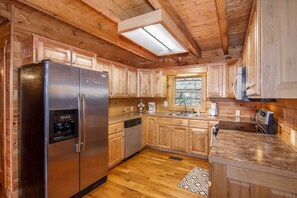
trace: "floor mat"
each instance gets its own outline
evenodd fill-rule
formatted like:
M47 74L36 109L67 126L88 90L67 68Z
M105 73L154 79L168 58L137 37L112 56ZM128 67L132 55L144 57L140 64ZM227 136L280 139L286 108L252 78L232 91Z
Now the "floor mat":
M209 178L208 174L208 170L197 167L196 167L190 171L183 179L178 185L180 187L197 194L201 196L208 197L208 182Z

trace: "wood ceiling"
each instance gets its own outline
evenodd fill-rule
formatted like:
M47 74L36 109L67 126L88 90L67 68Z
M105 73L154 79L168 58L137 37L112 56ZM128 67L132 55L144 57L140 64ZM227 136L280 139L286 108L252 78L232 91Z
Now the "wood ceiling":
M96 0L19 0L19 1L51 15L69 24L79 28L95 36L105 40L115 45L146 59L151 63L157 63L164 60L164 57L159 57L141 47L127 39L117 33L117 22L161 8L167 12L184 34L188 41L190 52L185 59L191 63L198 63L211 57L224 57L224 55L229 55L240 54L243 44L249 20L253 0L104 0L100 1ZM169 60L176 60L181 57L177 56L170 56Z

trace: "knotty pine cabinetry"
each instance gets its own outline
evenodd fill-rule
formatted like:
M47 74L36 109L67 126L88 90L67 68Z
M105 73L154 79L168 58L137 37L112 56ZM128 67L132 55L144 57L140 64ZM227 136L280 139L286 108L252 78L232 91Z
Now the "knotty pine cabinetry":
M194 120L190 120L189 123L189 152L195 154L208 155L209 145L209 135L208 122L206 121Z
M138 97L166 97L167 87L166 89L167 83L167 77L162 75L162 70L155 70L143 69L139 69L138 72L138 86L139 84L138 91Z
M237 167L235 163L233 166L219 163L212 162L210 165L210 178L209 197L220 198L234 198L243 197L247 198L260 197L286 198L293 197L297 197L297 191L296 186L297 180L290 177L277 175L272 172L268 173L260 171L260 170Z
M296 65L297 59L297 49L296 40L297 30L296 25L297 11L297 1L293 0L284 1L274 0L256 0L252 11L249 29L243 54L243 63L247 68L247 96L250 98L297 98L297 69Z
M145 143L146 145L155 146L157 145L157 118L153 116L147 116L146 120L146 126L144 134L145 136Z
M224 63L220 63L212 64L208 65L207 80L207 97L210 98L235 98L233 91L233 84L237 74L237 62L228 62Z
M60 63L84 68L95 69L96 65L96 54L83 50L55 41L41 37L33 34L33 37L22 43L22 54L23 64L33 63L37 63L43 60L48 59Z
M110 168L116 165L121 162L124 158L124 124L122 121L121 123L117 123L115 124L109 125L108 134L108 144L109 156L109 160L108 167Z
M126 71L125 67L114 65L112 65L112 70L111 74L112 78L112 87L111 85L112 93L111 97L125 97L126 95L127 78Z

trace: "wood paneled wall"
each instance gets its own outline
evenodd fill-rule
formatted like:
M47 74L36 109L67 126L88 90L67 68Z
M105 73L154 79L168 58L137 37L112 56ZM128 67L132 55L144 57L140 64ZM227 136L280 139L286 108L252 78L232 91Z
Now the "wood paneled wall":
M278 123L278 133L283 140L290 145L291 145L297 150L297 99L281 99L277 102L273 103L263 103L263 106L274 112L274 117ZM291 134L292 130L294 130L296 134L295 135L295 145L291 144Z
M12 58L11 53L11 23L9 22L0 27L0 42L7 42L6 62L6 66L5 70L6 74L6 82L5 87L6 91L4 96L5 98L5 130L3 135L4 141L4 150L2 151L6 157L4 160L4 183L3 187L5 191L11 191L11 183L12 185L11 178L10 180L12 174L11 172L11 168L12 164L10 159L11 159L12 148L11 150L11 137L12 123L11 98L12 98L11 94L13 93L7 90L12 90L10 89L11 83L10 85L12 75L11 72L10 67Z

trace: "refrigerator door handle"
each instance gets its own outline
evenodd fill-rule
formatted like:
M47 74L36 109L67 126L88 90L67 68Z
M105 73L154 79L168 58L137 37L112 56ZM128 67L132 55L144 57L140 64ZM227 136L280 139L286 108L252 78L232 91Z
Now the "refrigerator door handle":
M83 128L82 133L83 131L82 142L82 151L84 151L86 146L86 104L85 95L82 95L82 103L83 109L82 107L83 121Z
M76 145L75 143L75 146L76 152L80 152L81 150L81 97L79 93L77 96L78 113L78 141Z

